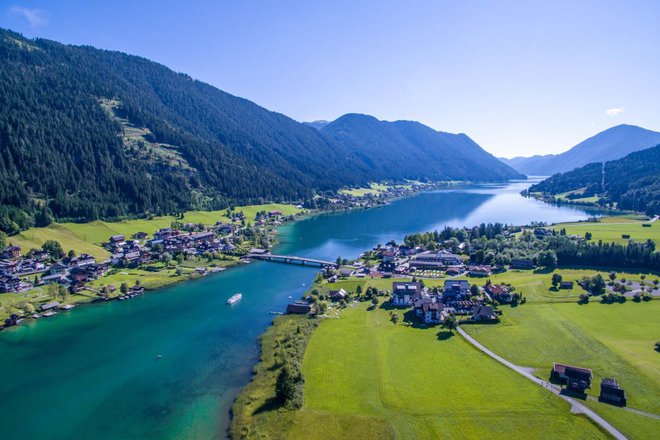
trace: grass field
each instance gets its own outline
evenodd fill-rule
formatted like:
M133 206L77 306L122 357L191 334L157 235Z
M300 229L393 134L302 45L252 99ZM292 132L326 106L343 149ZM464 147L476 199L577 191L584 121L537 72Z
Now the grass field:
M148 219L129 220L118 222L97 221L86 223L54 223L44 228L31 228L15 236L9 237L8 242L21 246L25 250L32 248L39 248L47 240L55 240L60 242L65 251L72 249L79 253L87 253L98 259L104 259L109 257L109 253L99 246L111 236L121 234L129 237L138 232L144 232L151 234L162 228L170 227L172 221L177 220L187 223L215 224L216 221L228 222L230 220L225 216L226 210L220 211L192 211L185 213L183 220L172 216L165 216ZM285 215L293 215L302 211L293 205L279 204L265 204L237 207L235 211L243 211L246 219L253 222L257 212L262 211L280 210Z
M343 311L340 318L324 321L312 338L305 355L303 367L306 379L304 408L296 413L287 438L484 438L538 437L549 438L598 438L604 435L583 417L571 415L566 403L480 353L458 336L447 337L438 328L420 329L390 323L386 310L367 311L365 303Z
M638 242L642 242L648 239L654 240L656 246L660 246L660 222L650 222L639 219L639 217L624 217L607 217L598 222L559 223L552 226L553 228L558 229L565 228L568 235L579 235L584 237L586 231L592 234L592 242L596 242L601 239L604 242L614 242L624 244L632 239ZM621 236L626 234L631 236L629 239L625 239ZM651 224L651 227L642 227L644 223Z
M551 279L553 272L546 273L527 270L511 270L506 272L490 276L491 282L495 284L504 283L511 283L518 293L523 293L529 302L568 302L575 303L580 294L586 292L575 283L573 289L565 289L556 290L552 289ZM571 281L575 282L586 276L592 277L599 273L607 280L609 271L601 271L586 269L574 269L560 268L553 271L562 275L563 281ZM616 271L618 279L625 278L632 281L639 282L641 273L620 272ZM650 285L654 279L660 279L659 275L647 272L643 272L646 276L645 284ZM480 281L476 281L479 285L485 284L485 278ZM469 282L475 282L473 278Z
M564 303L531 303L515 308L504 308L502 323L496 326L464 326L466 330L487 347L516 364L536 368L536 376L547 379L553 362L567 363L590 368L594 371L594 380L589 395L597 397L601 377L615 377L628 394L628 406L660 415L660 371L658 367L658 353L653 349L660 333L660 321L656 318L660 312L660 301L656 300L650 302L603 305L597 302L584 305ZM602 415L614 414L610 421L624 431L634 432L639 416L614 407L598 405L594 409L604 408ZM643 420L660 429L660 424L656 419ZM650 436L634 437L637 438L653 438Z

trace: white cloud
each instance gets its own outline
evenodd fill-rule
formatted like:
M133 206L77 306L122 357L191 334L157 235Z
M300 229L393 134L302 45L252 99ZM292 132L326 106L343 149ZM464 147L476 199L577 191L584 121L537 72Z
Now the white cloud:
M624 112L625 108L626 107L617 107L619 108L614 108L608 109L605 111L606 115L611 116L616 116Z
M47 12L42 9L31 9L18 6L12 6L9 11L13 15L18 16L22 18L27 21L31 28L36 28L44 26L48 23Z

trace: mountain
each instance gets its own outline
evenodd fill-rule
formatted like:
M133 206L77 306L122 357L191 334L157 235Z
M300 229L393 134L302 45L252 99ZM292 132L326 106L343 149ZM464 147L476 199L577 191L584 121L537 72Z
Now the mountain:
M517 170L528 175L549 175L569 171L575 168L594 162L619 159L633 152L641 150L660 144L660 133L630 125L618 125L602 132L582 142L565 152L557 155L551 155L527 157L516 157L512 159L502 159L502 161Z
M223 209L231 203L259 203L267 201L303 201L317 193L384 179L401 180L411 177L484 179L484 175L465 164L452 164L452 159L437 141L434 146L437 158L446 158L446 165L436 158L437 169L428 171L427 157L398 152L394 155L411 164L384 164L392 154L376 153L377 169L372 166L374 159L349 142L337 142L318 122L316 129L143 58L84 46L72 46L42 39L29 40L14 32L0 29L0 230L13 233L33 225L44 225L53 220L83 221L163 214L195 209ZM486 159L488 155L464 135L435 135L461 137L464 147ZM502 165L494 175L485 175L487 180L518 177L517 173ZM413 172L415 162L423 171Z
M324 120L315 120L317 121L307 122L303 122L303 124L309 126L318 130L320 130L330 123L330 121Z
M616 203L617 208L625 210L643 211L650 215L660 214L660 145L651 148L632 153L620 159L603 163L593 163L571 171L557 174L529 188L528 192L539 192L550 196L571 192L568 198L581 198L597 196L601 205Z
M368 115L356 114L346 114L321 129L321 133L329 139L349 149L368 165L371 174L381 179L388 179L397 176L413 180L497 180L523 178L525 177L507 166L485 151L465 134L453 134L436 131L418 122L406 121L385 122Z

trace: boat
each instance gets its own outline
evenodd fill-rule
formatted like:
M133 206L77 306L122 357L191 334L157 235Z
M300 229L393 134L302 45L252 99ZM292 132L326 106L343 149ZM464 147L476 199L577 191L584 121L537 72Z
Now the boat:
M227 300L227 304L233 304L240 300L242 298L242 294L241 293L237 293L235 294Z

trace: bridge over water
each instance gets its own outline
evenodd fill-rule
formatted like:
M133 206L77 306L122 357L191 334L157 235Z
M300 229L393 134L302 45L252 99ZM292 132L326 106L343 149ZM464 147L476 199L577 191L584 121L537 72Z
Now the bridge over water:
M328 266L333 267L337 267L336 262L328 261L317 259L294 256L281 255L266 253L254 254L256 253L251 253L246 256L251 259L253 259L292 264L297 264L315 266L324 267Z

